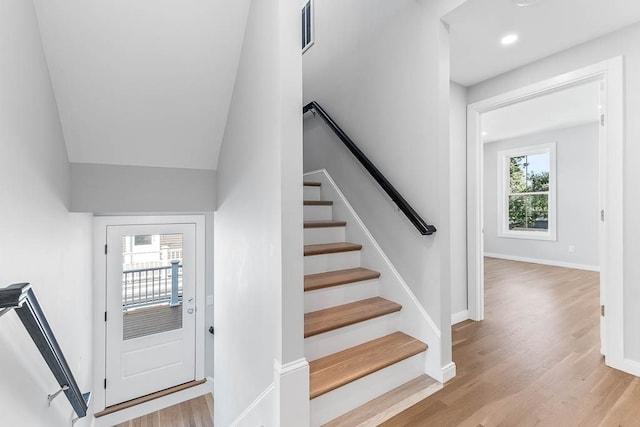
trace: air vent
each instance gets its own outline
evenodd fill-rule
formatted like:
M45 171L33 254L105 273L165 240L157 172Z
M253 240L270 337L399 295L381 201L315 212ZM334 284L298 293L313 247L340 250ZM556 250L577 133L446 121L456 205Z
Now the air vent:
M304 53L313 43L313 7L312 0L307 0L303 5L301 13L302 17L302 52Z

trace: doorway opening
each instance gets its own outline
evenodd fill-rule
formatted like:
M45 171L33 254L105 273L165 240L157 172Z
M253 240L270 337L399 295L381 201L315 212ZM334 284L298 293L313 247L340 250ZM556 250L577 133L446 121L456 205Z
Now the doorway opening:
M100 217L95 220L96 247L104 245L104 253L96 256L95 309L104 313L104 323L95 327L96 384L103 376L104 382L96 395L96 411L181 385L204 379L204 274L204 218L198 215L190 216L126 217Z
M481 321L484 317L484 268L485 202L484 195L486 186L499 184L485 182L483 140L488 134L483 135L482 120L483 116L499 109L525 101L538 99L587 84L597 84L600 89L600 116L598 146L598 174L597 184L599 192L598 210L592 214L598 217L600 284L600 303L606 307L607 317L601 316L601 352L605 355L607 366L618 367L623 358L622 327L622 172L622 58L615 58L469 105L467 111L467 162L468 288L469 318ZM526 188L519 194L513 192L509 182L509 167L515 162L516 175L523 175L521 166L529 162L527 156L540 156L542 151L530 146L523 153L501 152L501 159L506 159L503 193L495 208L501 211L496 225L504 233L513 233L513 237L530 237L535 233L551 235L551 224L556 220L548 214L555 194L548 184L542 188ZM532 199L542 198L546 190L547 212L532 208ZM518 218L515 200L529 206L528 211L531 215ZM548 160L545 167L538 161L538 173L549 172L552 168L552 162ZM525 175L524 188L528 185Z

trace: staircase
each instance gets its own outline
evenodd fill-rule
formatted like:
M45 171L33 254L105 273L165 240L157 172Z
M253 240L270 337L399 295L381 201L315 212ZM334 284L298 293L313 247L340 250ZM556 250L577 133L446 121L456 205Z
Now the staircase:
M402 305L381 297L380 273L360 264L363 245L346 241L347 227L358 227L333 219L333 200L322 200L323 191L321 182L304 182L304 223L305 355L310 364L311 426L319 426L425 373L426 344L401 331Z

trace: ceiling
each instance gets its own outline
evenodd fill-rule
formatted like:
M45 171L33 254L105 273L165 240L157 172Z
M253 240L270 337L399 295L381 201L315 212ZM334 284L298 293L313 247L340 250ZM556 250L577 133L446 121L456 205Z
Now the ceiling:
M598 121L600 116L599 100L600 94L600 81L594 81L551 93L487 112L481 114L481 129L484 143L493 142L541 132L548 130L579 125Z
M640 2L631 0L542 0L528 7L520 7L512 5L510 0L469 0L442 18L450 26L451 66L451 79L464 86L470 86L490 78L629 25L640 21ZM518 33L519 41L511 46L503 47L499 40L508 33Z
M239 59L250 0L109 0L35 0L45 52L49 66L70 162L203 169L216 169Z

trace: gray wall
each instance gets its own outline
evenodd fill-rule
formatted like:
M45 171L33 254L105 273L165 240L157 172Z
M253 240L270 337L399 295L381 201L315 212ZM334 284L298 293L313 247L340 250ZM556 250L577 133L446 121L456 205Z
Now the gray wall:
M640 196L636 183L640 182L640 169L636 166L640 160L640 144L636 143L640 138L640 122L637 118L640 114L640 27L640 23L631 26L598 39L581 45L471 87L469 91L469 101L474 102L598 62L620 55L624 55L625 93L624 108L625 119L624 170L624 283L624 311L625 357L633 361L640 362L640 342L637 338L640 334L640 311L636 309L640 304L640 264L637 260L640 255L640 239L636 238L640 233L640 223L634 219L640 209Z
M274 362L287 363L303 358L303 262L301 77L301 64L299 40L299 4L285 0L252 1L218 168L218 208L215 215L216 280L215 299L216 343L215 390L216 402L215 425L227 426L274 383ZM285 415L287 411L300 411L303 420L308 420L308 374L305 370L301 388L280 401L278 384L243 420L242 425L287 426L305 425L300 419L292 420Z
M438 233L425 238L400 214L359 166L355 165L348 152L312 118L305 118L305 171L326 168L441 331L443 367L451 361L450 346L452 252L466 251L452 233L455 219L451 216L453 187L450 165L453 150L449 137L449 34L440 18L463 1L457 0L419 1L348 1L329 0L315 3L315 44L303 55L304 101L316 100L327 110L424 219L436 225Z
M2 148L0 159L0 234L2 238L0 246L0 288L18 282L30 281L82 391L92 390L92 359L91 322L82 321L91 318L92 296L91 244L92 224L90 215L69 213L70 188L67 155L32 1L9 0L0 2L0 144ZM1 425L10 426L69 426L72 411L67 400L61 395L48 409L46 395L60 388L15 313L9 313L0 319L0 362L2 377L0 384ZM90 420L80 420L77 426L87 426Z
M484 144L484 253L514 256L574 264L595 268L599 265L599 231L598 151L599 129L598 122L584 125L556 130L490 143ZM498 151L547 143L556 141L557 201L557 241L532 240L515 238L498 237L498 177L502 172L497 156ZM569 253L569 245L575 246L575 253Z
M460 207L466 206L466 117L467 97L466 88L454 82L451 82L450 94L451 98L450 114L450 138L451 156L450 160L451 192L451 238L452 242L451 249L451 313L455 314L468 310L467 287L466 209Z
M326 168L442 332L443 365L449 363L451 306L450 278L451 270L450 179L448 33L439 19L453 2L438 1L418 2L412 0L386 1L333 1L315 2L315 43L303 56L305 101L316 100L327 110L425 220L436 225L438 233L425 238L400 214L333 136L329 135L317 119L305 118L305 171Z
M71 209L76 212L111 213L160 212L206 212L215 210L216 180L216 170L206 170L109 165L97 164L85 164L71 163Z
M217 172L213 170L203 170L168 168L71 163L71 210L75 212L89 212L98 215L145 214L149 215L184 214L205 214L205 292L207 296L214 296L214 216ZM197 332L205 335L205 376L214 377L214 339L206 330L214 323L214 305L206 305L205 330Z

